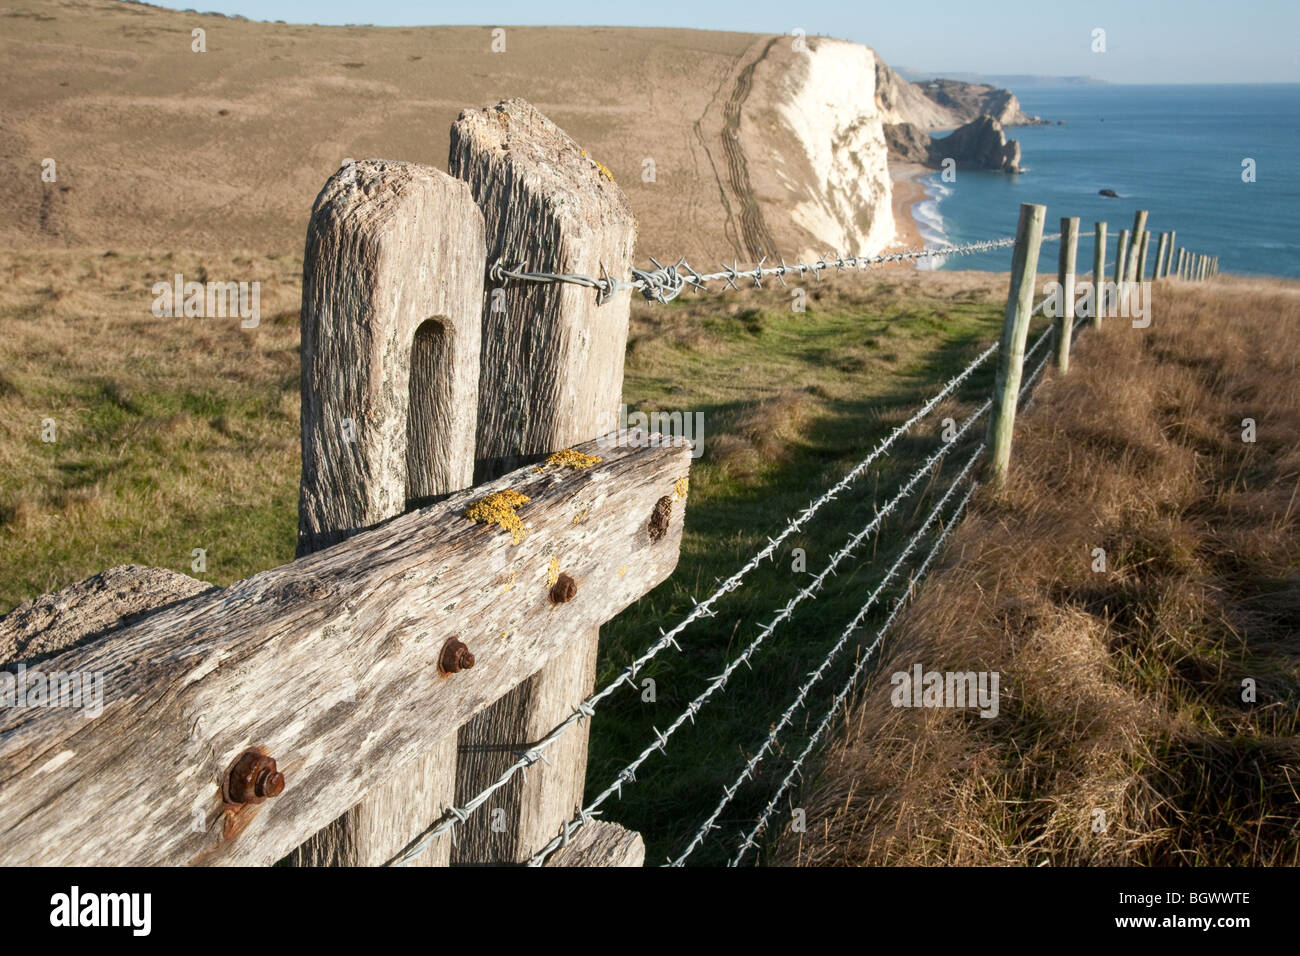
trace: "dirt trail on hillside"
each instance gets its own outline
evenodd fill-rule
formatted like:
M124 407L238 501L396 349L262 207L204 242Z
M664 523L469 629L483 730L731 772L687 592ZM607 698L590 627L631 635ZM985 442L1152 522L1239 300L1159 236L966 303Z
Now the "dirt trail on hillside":
M765 256L771 258L777 254L777 244L766 224L751 183L745 153L739 139L741 111L753 88L753 78L756 67L765 58L779 38L771 37L760 55L744 66L723 109L724 122L721 140L728 167L728 175L731 186L740 203L740 244L755 262Z

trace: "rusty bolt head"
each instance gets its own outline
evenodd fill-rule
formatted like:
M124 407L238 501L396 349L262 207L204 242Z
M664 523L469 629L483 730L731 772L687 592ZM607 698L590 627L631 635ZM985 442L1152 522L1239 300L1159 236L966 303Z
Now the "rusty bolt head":
M667 533L670 523L672 507L672 498L665 496L658 500L652 512L648 525L648 534L651 541L658 541Z
M277 771L276 760L257 750L248 750L237 759L228 774L226 796L229 802L238 804L259 803L268 798L277 796L284 790L285 782L283 774Z
M577 585L576 580L566 573L561 573L549 592L549 598L552 604L561 604L567 602L577 595Z
M473 668L475 661L474 656L469 650L467 646L456 637L452 637L447 640L440 654L438 665L440 673L445 675L459 672L464 669Z

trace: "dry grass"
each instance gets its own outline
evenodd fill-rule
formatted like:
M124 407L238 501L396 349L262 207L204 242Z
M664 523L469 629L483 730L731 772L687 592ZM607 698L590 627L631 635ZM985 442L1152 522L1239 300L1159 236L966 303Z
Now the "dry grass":
M300 259L273 256L44 250L0 253L0 536L0 614L29 597L62 587L105 567L135 561L190 572L193 548L206 548L209 573L222 584L292 559L299 461L299 333ZM238 319L155 318L150 312L152 283L180 272L188 278L243 276L262 283L261 318L257 329L242 330ZM42 442L42 422L53 419L56 442Z
M894 631L880 663L796 803L807 811L807 833L783 832L772 851L776 862L801 865L1300 864L1300 637L1300 369L1300 285L1221 278L1209 286L1174 285L1161 291L1152 328L1141 332L1116 321L1082 338L1068 377L1048 380L1018 427L1011 480L1002 498L986 494L953 537L946 557ZM1001 714L985 720L972 710L894 708L889 675L919 663L938 671L993 670L1001 674ZM1257 442L1242 442L1242 419L1257 421ZM1107 572L1092 571L1094 547L1106 549ZM1241 699L1247 677L1258 685L1254 704Z

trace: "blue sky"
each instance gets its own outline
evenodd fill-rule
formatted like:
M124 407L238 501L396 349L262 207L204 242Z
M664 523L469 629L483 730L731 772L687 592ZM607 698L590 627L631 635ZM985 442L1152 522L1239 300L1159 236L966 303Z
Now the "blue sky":
M1060 0L927 0L923 2L837 2L797 3L768 0L651 0L638 4L517 0L446 3L391 0L203 0L202 9L266 20L328 24L364 23L396 26L455 24L665 26L785 34L798 27L810 35L825 34L871 45L891 64L931 71L1097 76L1116 83L1300 82L1300 2L1293 0L1094 0L1065 4ZM1092 33L1097 27L1106 30L1106 53L1092 52Z

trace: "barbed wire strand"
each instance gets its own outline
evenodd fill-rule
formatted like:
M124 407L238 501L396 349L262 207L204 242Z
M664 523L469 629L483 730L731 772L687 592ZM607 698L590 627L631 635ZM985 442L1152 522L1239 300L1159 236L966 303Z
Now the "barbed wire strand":
M831 704L822 720L757 820L756 824L746 835L729 866L737 866L749 850L757 845L756 836L764 827L785 791L789 788L807 756L814 748L853 689L859 677L881 643L886 632L924 577L951 530L957 523L978 485L973 483L955 509L947 524L909 583L908 589L896 599L889 615L877 632L875 640L865 651L844 685Z
M785 287L785 275L796 273L801 276L810 273L819 280L823 271L833 268L838 272L897 261L955 257L1004 248L1016 244L1014 237L976 241L959 246L930 247L876 256L843 256L830 252L812 263L799 262L789 266L781 258L779 266L764 267L765 256L751 269L741 269L735 261L731 267L722 264L721 271L703 274L691 267L684 257L667 266L652 257L653 269L631 269L631 280L620 280L609 275L603 263L599 278L576 273L528 271L524 261L510 267L498 259L488 270L489 281L503 288L513 281L541 284L571 284L596 289L598 302L603 302L619 291L627 289L638 291L648 301L666 303L676 298L688 287L700 292L710 292L707 283L721 281L726 284L719 291L738 290L737 281L751 280L756 288L762 288L762 278L776 278ZM1043 236L1041 242L1058 241L1061 233Z
M822 734L866 663L883 638L885 632L901 608L903 601L915 590L956 520L966 506L976 486L972 485L915 575L907 592L898 599L889 617L878 631L876 639L864 654L861 662L851 675L845 687L837 697L818 728L765 808L754 827L746 836L739 850L729 865L736 866L750 848L756 845L755 838L777 805L782 794L789 786L805 758ZM1018 394L1017 403L1023 402L1025 395L1042 372L1050 358L1050 354L1045 355ZM1050 339L1053 329L1049 326L1038 338L1026 354L1026 358L1031 357ZM1073 327L1076 332L1084 320L1078 320ZM1045 300L1035 309L1035 313L1045 304ZM1023 406L1028 408L1032 400Z
M656 741L649 745L615 777L614 781L601 792L571 820L562 825L560 833L530 858L529 865L538 865L550 853L567 842L573 831L589 822L600 805L615 793L621 795L623 784L635 782L635 771L656 751L664 752L667 741L688 719L692 722L703 704L719 689L725 686L730 676L742 663L748 666L749 659L781 622L789 617L797 605L820 588L836 566L877 529L883 521L962 437L991 407L993 401L989 398L970 416L949 441L931 455L864 528L850 538L819 575L814 576L812 583L797 593L759 633L742 652L725 667L664 731L655 730Z
M681 866L689 855L702 844L711 830L717 829L716 820L776 742L781 732L792 720L812 689L826 673L835 659L850 640L912 552L928 532L957 489L967 476L984 450L982 443L970 457L959 473L952 480L942 497L910 539L827 655L799 689L793 701L773 726L765 740L729 787L724 787L723 796L711 814L704 821L678 858L669 860L670 866Z

